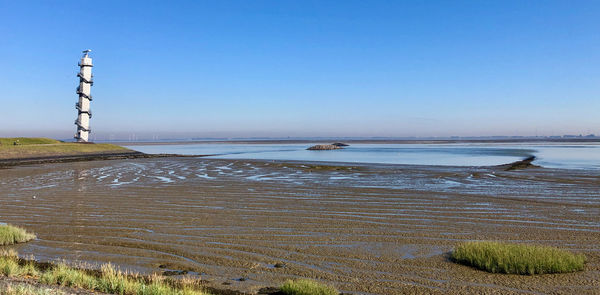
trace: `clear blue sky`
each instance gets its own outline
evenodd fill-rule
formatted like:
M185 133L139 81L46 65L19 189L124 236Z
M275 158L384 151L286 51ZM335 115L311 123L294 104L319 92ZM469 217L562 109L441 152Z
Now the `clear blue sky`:
M75 134L77 63L83 49L92 48L95 77L92 128L98 139L137 133L138 138L151 136L243 137L262 136L416 136L543 135L600 133L600 1L194 1L0 1L0 135L42 135L67 138Z

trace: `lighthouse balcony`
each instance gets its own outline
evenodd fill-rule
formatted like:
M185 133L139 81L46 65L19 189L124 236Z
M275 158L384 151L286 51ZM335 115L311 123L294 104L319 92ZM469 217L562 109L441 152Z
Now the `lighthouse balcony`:
M76 109L80 112L78 113L86 113L88 114L91 119L92 117L92 111L90 110L82 110L82 109L79 103L75 103L75 105Z
M83 82L87 83L91 85L93 85L94 81L93 83L93 78L92 78L89 80L88 80L80 73L78 73L77 76L78 77L80 78L80 82Z
M79 130L84 131L91 132L91 129L87 128L86 128L82 125L81 124L78 120L75 120L74 124L77 125L78 129Z
M92 96L90 93L89 95L81 91L80 87L78 86L76 89L76 93L79 95L84 97L90 100L91 102L92 100Z

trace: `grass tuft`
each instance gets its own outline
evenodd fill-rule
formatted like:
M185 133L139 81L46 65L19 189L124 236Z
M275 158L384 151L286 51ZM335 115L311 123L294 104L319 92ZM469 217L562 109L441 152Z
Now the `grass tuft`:
M475 267L493 273L519 274L534 275L532 274L564 273L584 270L584 264L585 258L582 254L577 255L554 247L533 245L515 244L487 241L475 241L461 244L452 252L451 259L455 262Z
M11 245L13 244L26 242L36 238L34 234L28 232L24 229L14 226L7 224L0 224L0 246Z
M9 251L7 256L0 256L0 275L11 277L22 276L37 276L39 273L35 265L31 262L24 263L23 265L20 265L18 257L15 252L11 252Z
M16 259L12 257L8 259L6 259L0 260L0 273L6 276L11 277L22 275L20 267Z
M95 289L96 285L96 281L94 277L89 275L82 271L71 268L62 263L61 263L43 273L40 277L40 282L47 284L57 284L62 286L82 288L91 290Z
M289 280L284 283L281 288L281 292L288 295L336 295L340 292L333 287L325 284L310 280L306 279L301 279L299 280Z

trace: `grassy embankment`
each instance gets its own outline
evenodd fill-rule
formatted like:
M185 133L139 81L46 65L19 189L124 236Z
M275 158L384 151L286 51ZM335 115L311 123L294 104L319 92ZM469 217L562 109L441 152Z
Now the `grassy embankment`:
M35 234L27 232L26 230L18 227L6 224L0 224L0 246L10 245L18 243L23 243L31 240L36 238Z
M3 146L14 146L15 144L20 145L25 145L46 144L55 144L60 143L60 141L52 139L46 138L33 138L21 137L18 137L14 138L0 138L0 145Z
M584 269L585 256L580 254L578 255L554 247L533 245L514 244L486 241L480 241L478 242L469 242L461 244L452 252L451 257L455 262L475 267L493 273L522 274L528 275L554 273L562 273L580 271Z
M92 144L68 143L46 138L0 138L0 159L39 158L44 157L67 156L74 156L90 154L125 153L134 151L112 144Z

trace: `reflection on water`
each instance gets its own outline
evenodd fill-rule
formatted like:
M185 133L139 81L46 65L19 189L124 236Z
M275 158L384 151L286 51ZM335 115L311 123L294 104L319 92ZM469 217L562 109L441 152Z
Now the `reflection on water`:
M503 144L499 143L489 144L354 144L342 150L326 151L309 151L305 149L312 144L219 144L204 143L200 144L166 145L137 145L128 147L146 153L170 153L194 155L212 155L211 158L228 159L294 160L303 161L314 161L395 164L457 166L484 166L504 164L520 160L526 157L533 155L537 157L535 164L552 168L589 169L600 169L600 144L541 144L537 143L521 144Z
M74 179L74 183L77 184L78 190L80 192L86 192L87 190L87 181L86 181L90 176L90 171L87 169L82 169L76 166L75 165L73 173Z

